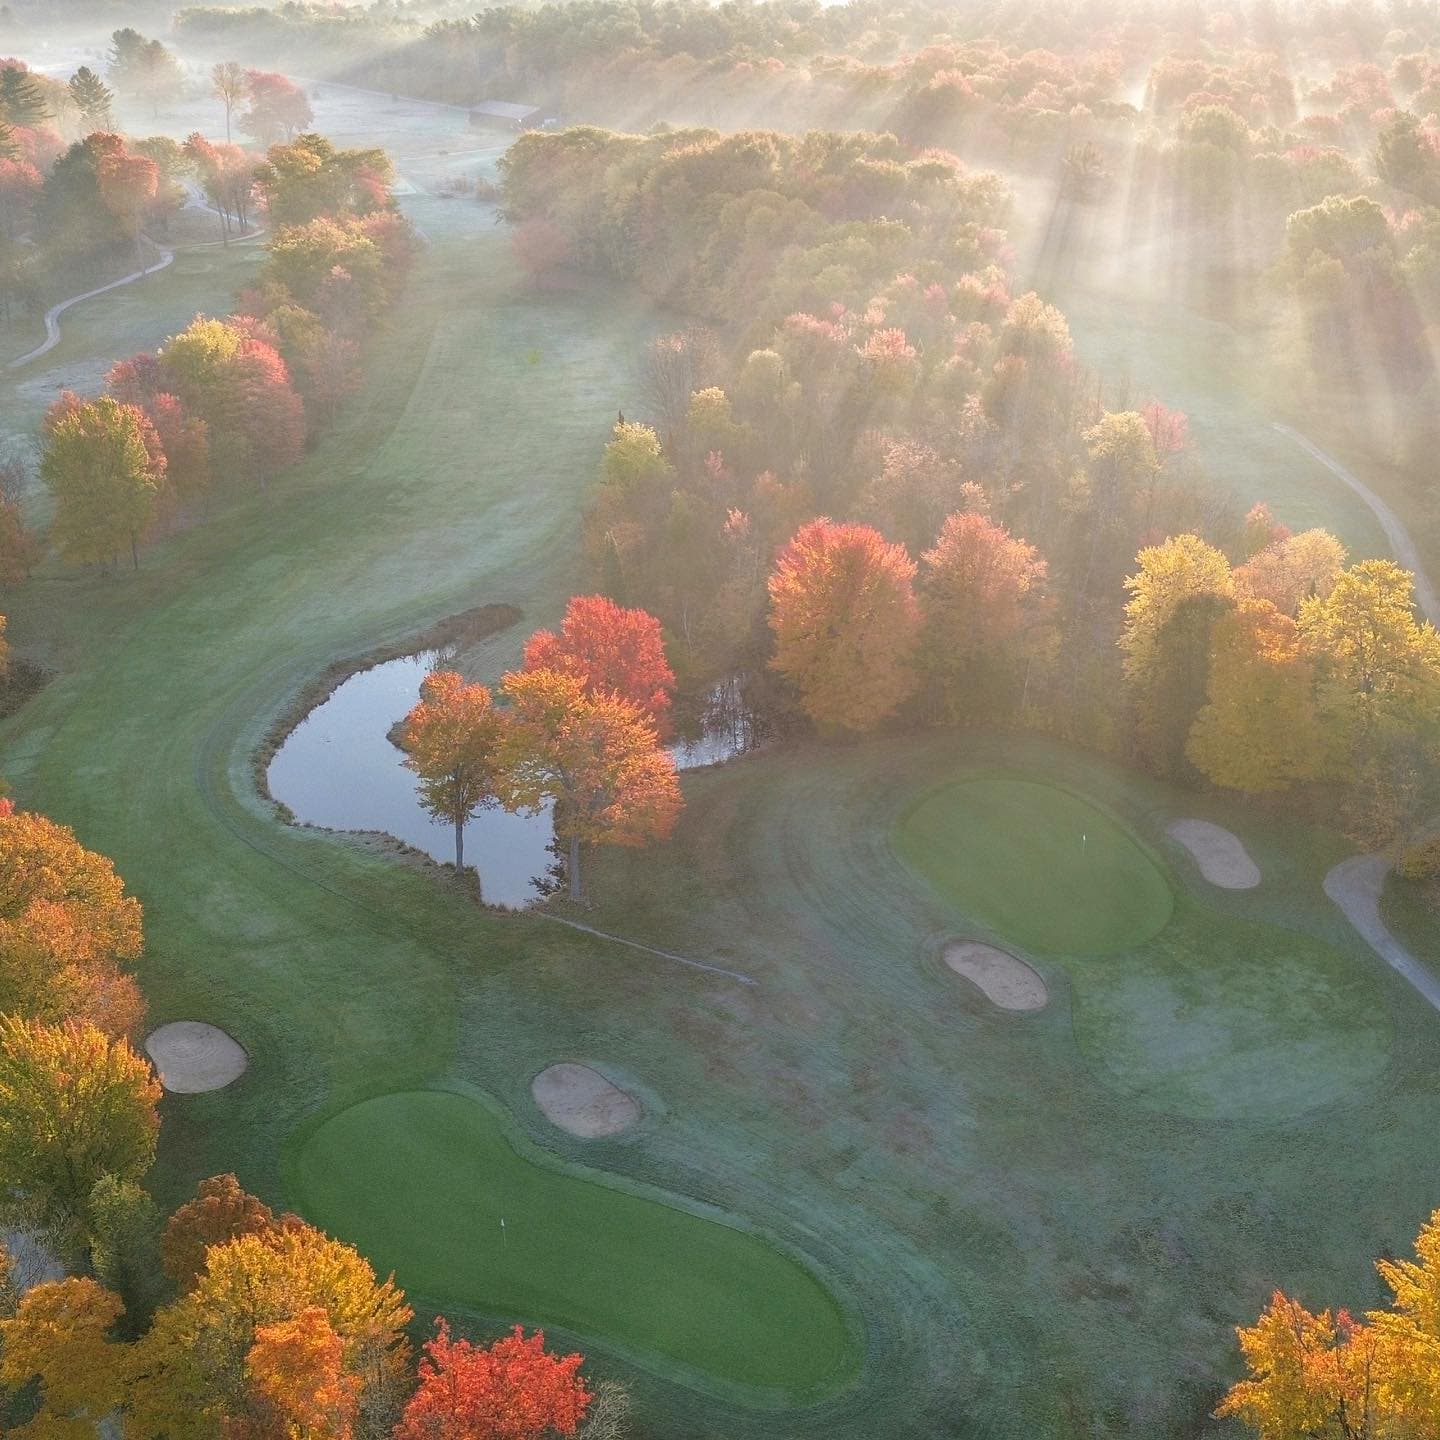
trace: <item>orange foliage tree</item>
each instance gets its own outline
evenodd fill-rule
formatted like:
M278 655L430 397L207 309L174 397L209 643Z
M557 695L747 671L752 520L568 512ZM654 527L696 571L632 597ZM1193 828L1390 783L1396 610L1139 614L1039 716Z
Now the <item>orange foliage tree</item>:
M439 1320L435 1337L427 1342L419 1370L420 1383L395 1432L395 1440L542 1440L542 1436L573 1436L592 1399L578 1372L584 1360L581 1355L554 1356L545 1351L543 1331L526 1338L520 1326L485 1349L464 1340L452 1341L445 1321Z
M537 811L545 798L555 801L555 834L569 844L569 882L571 898L580 898L580 851L582 843L636 846L667 837L683 804L672 756L659 747L654 726L645 714L626 701L607 693L588 695L580 677L549 670L509 672L501 682L512 715L503 751L507 808Z
M424 679L421 701L405 716L403 742L407 755L405 765L419 776L418 787L422 804L433 817L453 825L456 871L464 867L463 835L465 823L482 809L498 802L502 786L500 749L505 727L504 716L492 707L490 691L481 684L468 684L454 671L435 671Z
M161 1242L161 1260L166 1273L182 1293L192 1290L205 1269L207 1251L246 1234L261 1234L280 1224L298 1224L296 1217L286 1215L278 1221L269 1207L242 1188L234 1174L225 1174L200 1181L195 1198L179 1207L169 1218Z
M36 1285L21 1300L14 1317L0 1321L0 1381L9 1387L38 1382L38 1410L27 1423L6 1432L15 1440L65 1440L99 1433L99 1423L117 1407L123 1397L128 1347L110 1340L107 1335L124 1309L119 1297L89 1278L78 1277Z
M902 546L889 543L871 526L833 523L823 516L802 526L781 552L768 584L771 603L770 623L777 645L771 665L798 687L803 710L820 730L863 732L875 728L913 692L916 682L912 661L919 636L920 617L912 584L917 568Z
M242 1440L350 1440L358 1411L361 1385L360 1375L344 1372L344 1343L321 1306L311 1306L292 1318L257 1327L254 1341L245 1359L256 1417L248 1423L232 1427Z
M524 669L557 671L581 678L587 694L612 693L646 713L660 734L665 735L675 677L665 657L660 622L645 610L623 608L602 595L571 597L558 633L547 630L536 631L527 643L524 654Z
M948 717L993 715L1028 648L1022 641L1038 616L1036 604L1047 573L1046 563L1034 546L1011 536L1008 530L978 513L955 513L946 518L935 546L922 556L925 567L923 590L925 618L922 664L933 678Z
M143 1018L145 1005L132 978L121 971L119 963L136 959L142 951L141 904L127 895L110 859L81 847L70 829L32 812L14 811L8 804L0 807L0 1012L53 1022L76 1016L113 1035L134 1034Z

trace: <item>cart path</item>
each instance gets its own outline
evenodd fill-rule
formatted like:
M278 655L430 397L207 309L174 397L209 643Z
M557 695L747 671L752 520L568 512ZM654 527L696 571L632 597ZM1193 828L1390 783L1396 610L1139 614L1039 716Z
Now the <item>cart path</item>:
M1440 626L1440 598L1424 569L1417 549L1404 523L1388 504L1366 485L1348 468L1289 425L1274 421L1273 429L1291 439L1357 494L1373 513L1386 535L1396 561L1414 575L1416 601L1423 615L1433 624Z
M1381 916L1380 903L1386 876L1391 867L1388 859L1376 853L1352 857L1334 866L1324 879L1324 892L1343 912L1356 932L1436 1009L1440 1011L1440 979L1400 943L1387 928Z

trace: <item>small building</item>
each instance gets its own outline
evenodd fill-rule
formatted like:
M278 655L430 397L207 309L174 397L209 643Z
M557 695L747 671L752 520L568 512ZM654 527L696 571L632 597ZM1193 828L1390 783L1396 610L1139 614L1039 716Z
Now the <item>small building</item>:
M509 102L491 100L482 102L470 108L469 125L476 127L498 127L517 131L533 127L538 124L541 113L540 107Z

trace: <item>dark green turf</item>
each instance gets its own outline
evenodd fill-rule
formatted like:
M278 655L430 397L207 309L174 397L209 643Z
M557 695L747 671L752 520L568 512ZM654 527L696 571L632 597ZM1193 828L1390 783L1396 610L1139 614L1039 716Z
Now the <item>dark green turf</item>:
M1102 954L1130 948L1158 933L1170 918L1174 898L1163 875L1132 835L1096 808L1067 791L1046 784L998 777L985 777L943 787L926 796L903 815L896 836L901 856L964 915L1023 948L1045 954Z
M416 1090L367 1100L330 1119L309 1138L297 1157L296 1178L305 1214L356 1245L383 1271L393 1269L401 1284L436 1300L606 1336L613 1344L650 1359L658 1356L708 1376L790 1397L836 1386L855 1371L857 1356L839 1307L811 1271L760 1237L679 1208L520 1155L489 1110L464 1094Z

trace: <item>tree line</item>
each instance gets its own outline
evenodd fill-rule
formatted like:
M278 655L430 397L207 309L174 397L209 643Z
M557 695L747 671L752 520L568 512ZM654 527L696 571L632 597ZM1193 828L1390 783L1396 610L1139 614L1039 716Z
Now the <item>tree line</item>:
M295 462L357 384L361 345L397 294L414 255L414 236L392 201L389 159L379 150L338 150L322 136L307 134L273 147L247 177L273 224L264 265L227 319L200 317L156 351L117 362L106 377L106 393L88 400L66 391L46 414L40 476L56 502L48 536L62 558L81 564L110 564L124 552L138 565L138 545L201 517L213 491L233 496L261 486ZM216 147L194 135L185 146L200 165L210 165Z
M1033 294L1013 296L1000 261L1005 189L944 154L907 159L890 137L684 131L641 138L585 129L522 136L504 158L505 199L519 255L548 282L582 271L623 278L695 313L696 324L653 342L637 383L647 419L616 426L583 534L598 588L661 619L680 683L697 689L735 671L748 675L751 705L825 729L866 732L881 724L1033 727L1140 761L1167 777L1277 796L1374 844L1421 839L1440 759L1440 643L1414 613L1410 576L1384 561L1347 566L1340 543L1319 531L1291 537L1261 508L1246 517L1203 479L1181 414L1132 394L1110 396L1077 366L1064 316Z

